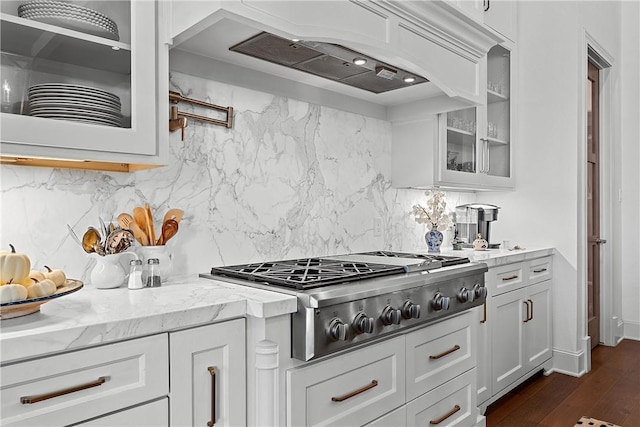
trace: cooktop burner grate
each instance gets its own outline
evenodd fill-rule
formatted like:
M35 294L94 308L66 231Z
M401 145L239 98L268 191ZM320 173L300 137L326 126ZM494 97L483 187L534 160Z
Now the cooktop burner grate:
M440 261L443 267L460 264L469 263L470 261L467 257L447 256L432 254L425 254L409 253L389 251L373 251L369 252L357 253L356 255L365 255L395 258L402 258L423 259L427 261Z
M269 284L283 286L301 290L341 283L373 277L395 274L404 273L403 267L383 264L373 263L341 261L321 258L305 258L299 259L239 265L232 266L216 267L211 269L211 275L220 275L254 281L262 281Z

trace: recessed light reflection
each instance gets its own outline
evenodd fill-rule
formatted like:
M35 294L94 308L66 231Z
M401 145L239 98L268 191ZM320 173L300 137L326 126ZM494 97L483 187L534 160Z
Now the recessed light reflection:
M409 76L406 77L404 77L403 80L405 83L411 83L415 82L415 77Z
M355 58L353 61L354 64L357 65L362 65L366 64L367 60L363 58Z

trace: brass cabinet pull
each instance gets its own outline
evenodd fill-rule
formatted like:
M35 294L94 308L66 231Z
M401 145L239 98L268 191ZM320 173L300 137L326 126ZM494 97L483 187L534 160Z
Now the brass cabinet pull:
M511 276L502 278L503 281L507 281L516 279L520 276L516 275Z
M435 355L431 355L430 354L429 359L435 360L433 359L439 359L460 349L461 347L458 345L456 345L450 349L443 352L439 354Z
M485 303L483 305L483 319L479 322L482 323L486 323L487 319L487 305L485 300Z
M534 309L533 311L534 304L532 300L530 299L527 300L530 304L531 309L530 314L529 320L533 320L534 314Z
M524 321L522 322L524 323L528 322L530 319L530 311L529 300L525 301L523 301L526 307L526 317Z
M216 372L214 367L209 367L207 368L211 376L211 385L212 389L211 396L211 420L207 422L207 426L210 427L214 426L216 417L215 416L215 408L216 396L215 398L216 393L215 380Z
M546 272L547 270L547 268L542 268L540 269L536 269L532 271L535 273L539 273Z
M20 402L23 404L31 404L46 400L68 394L87 389L94 387L99 386L105 383L109 378L108 376L103 376L94 381L54 392L33 396L26 396L20 397Z
M457 412L460 411L461 407L459 405L455 405L451 410L439 418L434 420L430 420L429 424L431 425L435 425L439 424Z
M339 397L332 397L331 400L335 402L341 402L362 393L375 387L379 384L377 380L372 380L371 383L359 389Z

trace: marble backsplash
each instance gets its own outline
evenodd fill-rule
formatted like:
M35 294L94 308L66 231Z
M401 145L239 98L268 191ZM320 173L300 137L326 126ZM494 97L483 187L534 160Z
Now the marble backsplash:
M70 276L87 282L93 262L69 235L66 224L71 225L80 236L91 225L98 227L98 218L115 221L120 212L132 212L133 207L149 203L156 218L161 218L168 208L182 208L185 212L178 234L167 244L173 254L174 271L181 275L195 275L218 265L382 249L426 252L424 225L417 224L409 214L412 205L426 202L423 190L395 189L391 183L391 126L388 122L178 73L171 73L171 88L189 96L222 105L233 105L235 110L235 128L227 129L191 121L181 142L179 132L171 135L169 166L130 174L11 166L1 166L2 216L0 234L0 246L6 250L10 242L30 256L36 269L46 264L64 269ZM451 192L447 194L449 208L476 200L474 194ZM383 226L378 234L373 225L377 219Z

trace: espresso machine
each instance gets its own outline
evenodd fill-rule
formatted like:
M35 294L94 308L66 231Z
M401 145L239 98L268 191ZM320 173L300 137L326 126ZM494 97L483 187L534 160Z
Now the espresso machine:
M457 206L455 210L456 234L456 238L462 245L465 248L473 247L473 242L479 235L489 243L489 249L499 248L499 243L491 243L490 228L490 223L497 220L499 207L494 205L473 203L475 204L469 204Z

